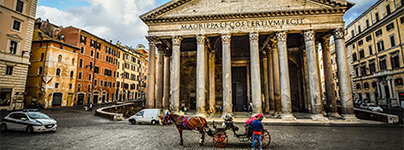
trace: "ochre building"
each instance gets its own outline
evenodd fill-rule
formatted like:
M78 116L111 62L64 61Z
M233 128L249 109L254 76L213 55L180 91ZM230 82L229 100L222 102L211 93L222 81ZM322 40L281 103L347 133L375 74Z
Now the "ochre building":
M172 111L177 112L185 106L189 109L196 110L197 115L205 116L222 108L222 115L242 111L251 104L253 115L259 113L270 113L287 120L295 120L293 112L307 112L312 113L312 119L326 119L322 116L327 112L331 116L338 117L334 88L327 89L327 109L323 104L318 63L318 46L321 42L325 68L331 68L329 44L330 36L334 36L338 68L338 74L342 104L342 116L348 119L354 119L351 82L345 45L343 15L354 4L343 0L192 0L173 0L139 17L148 25L149 59L146 104L149 108L157 107L168 108ZM325 87L334 87L331 69L325 69ZM163 63L153 59L156 53L157 46L157 56Z
M380 0L372 6L350 24L346 27L346 46L348 50L352 55L351 59L354 88L354 93L356 93L355 99L361 101L378 105L396 107L404 107L404 88L403 84L404 72L404 0L400 0L388 1Z

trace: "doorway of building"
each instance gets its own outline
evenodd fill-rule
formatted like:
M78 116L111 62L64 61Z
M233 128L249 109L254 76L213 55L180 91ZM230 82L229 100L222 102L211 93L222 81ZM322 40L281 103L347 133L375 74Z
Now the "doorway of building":
M94 104L97 104L99 99L99 92L94 92L93 101Z
M77 105L83 105L84 99L84 94L82 93L80 94L78 94L77 101Z
M61 93L54 93L52 99L52 106L61 106L63 94Z
M191 97L190 100L190 110L196 110L196 97Z
M67 106L73 106L72 100L73 98L73 93L68 93L67 102Z
M237 112L244 111L244 108L248 108L247 89L247 67L232 67L232 88L233 94L232 92L232 97L233 109L232 107L233 112Z

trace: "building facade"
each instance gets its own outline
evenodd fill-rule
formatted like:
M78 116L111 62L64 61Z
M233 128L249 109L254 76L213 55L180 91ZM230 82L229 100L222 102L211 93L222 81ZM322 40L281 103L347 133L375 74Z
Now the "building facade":
M354 4L343 0L320 1L316 0L301 1L283 0L239 0L235 1L225 0L221 1L207 0L173 0L139 17L149 26L148 36L150 51L149 49L146 107L151 108L169 108L176 113L185 106L203 116L214 111L218 106L223 108L222 115L231 114L238 111L251 104L253 114L264 113L271 113L286 120L294 120L293 112L307 112L312 113L312 119L325 119L319 71L317 43L321 43L325 68L330 68L330 35L334 37L337 55L339 84L345 88L340 88L342 107L342 116L347 119L354 119L351 84L345 47L343 14ZM331 107L326 109L330 116L338 117L335 94L328 94L334 92L327 92L327 106ZM333 87L332 71L325 70L325 81L326 87ZM157 47L157 57L171 59L169 66L153 59L156 55L155 48ZM165 97L169 97L168 106L162 97L156 96L161 94ZM163 84L159 84L161 75L164 77ZM165 85L169 81L170 89Z
M354 21L346 27L346 47L352 54L352 62L354 78L353 79L353 84L355 85L356 99L363 102L374 103L378 105L388 105L392 107L400 107L400 105L404 105L404 88L403 84L404 72L404 54L403 50L404 44L404 0L392 0L390 1L380 0L371 7Z
M37 106L45 108L57 107L74 106L74 93L76 84L77 64L79 48L68 44L64 43L63 37L59 34L60 28L51 24L47 21L42 21L39 19L35 25L35 27L32 45L32 54L30 60L31 64L28 73L26 89L27 93L25 101L27 106Z
M5 110L22 109L24 106L24 99L26 82L30 57L32 36L34 28L37 0L0 0L0 18L1 22L0 29L0 110L7 109Z

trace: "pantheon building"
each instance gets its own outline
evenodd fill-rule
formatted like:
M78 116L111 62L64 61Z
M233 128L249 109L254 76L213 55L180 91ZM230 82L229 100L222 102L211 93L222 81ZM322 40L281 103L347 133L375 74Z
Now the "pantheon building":
M295 120L293 113L298 112L311 113L313 119L325 119L324 115L354 119L351 82L344 37L344 25L343 14L355 4L342 0L173 0L139 17L148 25L149 57L149 65L146 108L167 108L172 111L177 112L185 107L189 110L195 110L197 115L205 116L215 112L224 115L248 110L252 104L252 114L264 113L271 114L286 120ZM334 40L337 59L341 106L341 114L338 114L331 66L330 47L330 38ZM320 75L318 57L318 53L322 53L324 61L326 92L324 97L320 84ZM322 45L322 52L317 50Z

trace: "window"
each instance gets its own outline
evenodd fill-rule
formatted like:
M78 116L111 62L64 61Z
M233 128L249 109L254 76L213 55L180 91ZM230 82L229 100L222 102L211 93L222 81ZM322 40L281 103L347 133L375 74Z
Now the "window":
M368 46L369 50L369 55L373 55L373 52L372 45L370 45Z
M366 37L366 41L368 42L372 40L372 36L370 35Z
M72 59L72 65L76 64L75 63L75 59L73 57Z
M1 88L0 91L0 106L10 106L12 98L12 89L10 88Z
M111 82L108 82L108 87L111 87Z
M353 56L353 61L356 61L357 59L357 54L355 53L353 53L352 58Z
M78 84L77 87L77 91L81 91L81 84Z
M100 86L103 86L103 80L100 81Z
M391 47L392 47L396 46L395 41L394 35L390 36L390 41Z
M376 22L380 21L379 20L379 13L377 13L379 12L375 13Z
M55 84L55 88L59 88L59 83L56 82Z
M370 24L369 25L369 20L364 21L366 22L366 28L369 28Z
M60 49L63 49L63 45L60 45Z
M62 55L59 55L58 58L58 62L62 62Z
M18 31L20 31L21 23L20 21L15 20L13 21L13 25L12 29Z
M358 32L361 33L362 31L361 32L361 27L362 26L358 25Z
M386 5L386 11L387 15L391 14L391 12L390 5Z
M94 52L95 51L91 50L91 54L90 54L92 58L94 56Z
M385 57L381 57L383 58L380 58L379 62L380 66L380 70L383 71L383 70L387 70L386 58Z
M18 42L14 41L11 40L10 43L9 53L12 54L16 54Z
M370 75L371 74L372 74L376 72L376 68L375 63L376 62L373 61L369 62Z
M69 85L69 89L72 89L72 84L70 83Z
M13 66L6 66L6 70L5 75L12 75L13 73Z
M94 68L94 73L99 74L99 68L100 67L96 66Z
M72 70L70 73L70 78L73 78L74 72Z
M367 74L367 70L366 72L367 66L366 68L366 63L363 63L361 66L361 76L366 76Z
M360 83L358 83L357 82L356 87L359 91L361 88L361 87Z
M369 84L370 83L366 82L365 81L364 86L365 89L369 89Z
M398 86L403 86L403 79L402 78L398 78L396 79L395 80L395 85Z
M96 52L96 59L99 59L99 52Z
M96 79L94 79L94 86L98 86L97 85L98 80Z
M90 62L89 65L90 70L92 70L93 64L93 62Z
M85 48L83 47L81 47L81 49L80 53L83 54L84 54Z
M360 40L358 43L359 46L362 46L363 44L363 40Z
M386 28L387 31L392 31L390 30L394 29L394 23L391 23L387 25Z
M401 25L402 24L404 24L404 16L400 18ZM404 3L402 4L403 6L404 4Z
M95 41L91 39L90 45L91 47L95 47Z
M82 35L81 36L80 42L84 44L86 44L86 36ZM84 49L83 46L82 49ZM82 53L83 53L83 52L82 51Z
M41 53L41 56L40 61L43 61L44 59L44 53Z
M377 82L375 81L372 82L372 87L375 88L377 87Z
M383 41L379 41L377 44L378 50L378 52L380 52L384 50L384 42Z
M354 31L355 30L351 30L352 37L355 36Z
M376 36L378 37L382 35L382 30L380 28L377 32L376 30Z
M359 69L358 65L356 65L354 66L355 72L355 76L358 77L359 77Z
M79 66L81 68L83 68L83 59L80 59Z
M88 80L92 81L91 80L92 78L92 74L89 74Z
M20 0L17 0L16 11L22 13L23 12L24 2Z
M78 79L82 79L82 74L83 73L79 72L78 77Z
M39 67L38 71L38 75L42 75L43 73L43 68L41 67Z
M362 48L360 51L360 59L364 58L365 56L364 50Z
M92 85L88 84L88 88L87 91L90 92L91 90L91 86Z
M56 76L60 76L61 72L61 69L59 68L57 68L56 72Z
M400 53L396 52L395 53L391 55L391 64L393 69L400 68L399 54Z
M106 80L104 83L104 87L107 87L108 82Z

